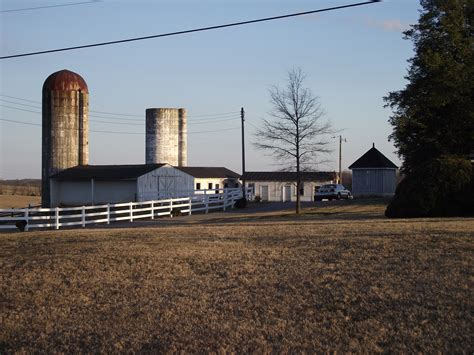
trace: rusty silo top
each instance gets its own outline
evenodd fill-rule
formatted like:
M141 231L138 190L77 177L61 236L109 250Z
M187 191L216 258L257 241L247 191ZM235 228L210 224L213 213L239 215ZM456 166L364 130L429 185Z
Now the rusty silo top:
M61 70L50 75L45 81L43 87L43 92L48 91L75 91L80 90L84 93L88 93L88 88L86 83L84 79L78 74L68 70Z

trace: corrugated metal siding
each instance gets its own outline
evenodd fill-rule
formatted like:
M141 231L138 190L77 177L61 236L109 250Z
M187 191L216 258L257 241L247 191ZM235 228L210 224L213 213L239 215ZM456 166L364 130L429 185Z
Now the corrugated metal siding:
M396 183L396 169L353 169L353 189L352 193L355 195L387 195L395 193Z
M394 194L395 192L396 187L397 183L396 178L396 171L392 170L385 170L384 173L384 193Z
M129 181L94 181L94 204L117 203L136 201L136 180Z
M54 179L52 183L53 185L51 203L51 207L64 206L76 206L87 205L91 204L92 196L91 185L91 181L54 181Z
M131 202L136 200L136 180L120 181L94 181L94 196L92 196L91 180L73 181L59 181L53 180L53 191L51 205L55 207L60 205L65 206L78 206L96 204Z
M137 189L137 200L140 201L156 200L163 197L179 196L182 195L187 194L194 189L194 178L180 170L170 166L163 166L144 175L138 178Z

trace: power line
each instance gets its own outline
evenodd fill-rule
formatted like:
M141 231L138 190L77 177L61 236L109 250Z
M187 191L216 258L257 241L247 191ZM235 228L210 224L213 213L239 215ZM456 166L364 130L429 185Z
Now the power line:
M31 110L20 108L15 107L1 104L0 103L0 107L11 108L9 109L14 109L22 111L34 113L39 114L41 114L41 112L39 112Z
M212 26L166 33L147 36L124 39L112 41L95 43L91 44L53 49L34 52L30 52L5 56L0 57L0 59L8 59L29 56L58 52L96 47L131 42L178 35L207 31L230 27L245 25L262 22L277 20L287 18L318 13L337 10L376 3L382 0L372 0L363 2L326 8L315 10L289 14L251 20L244 21Z
M29 99L21 98L13 96L6 95L2 94L0 94L0 96L1 96L14 99L28 102L37 103L42 103L39 101L31 100Z
M1 99L0 97L0 101L2 101L8 103L24 106L28 107L37 108L42 108L37 105L26 104L13 101L9 100Z
M260 128L251 122L249 121L245 121L256 129L259 130L260 130Z
M8 122L21 124L35 126L41 126L39 127L43 126L40 124L27 122L14 120L0 118L1 122L2 121Z
M102 0L94 0L90 1L86 1L73 3L66 4L62 4L50 5L34 7L24 8L13 9L1 10L0 13L16 12L34 10L50 8L61 7L65 7L79 5L97 3L101 1Z
M88 114L89 117L110 119L117 120L124 120L136 122L137 123L123 122L119 122L99 120L94 120L92 119L88 121L92 122L105 123L120 125L127 125L144 126L146 121L137 122L139 121L135 119L131 120L120 118L101 116L94 115ZM221 122L236 120L240 117L235 116L233 117L219 119L201 120L198 122L188 122L187 125L206 124L220 123ZM6 108L13 109L36 114L41 115L42 113L40 112L22 108L1 104L0 103L0 107L4 107ZM24 105L29 107L38 108L38 107L30 105ZM1 101L10 102L10 101L0 99Z
M208 114L188 115L187 118L198 118L203 121L208 120L210 121L233 116L237 117L239 115L239 111L230 111L232 112L214 113ZM96 113L110 115L115 115L127 117L136 117L143 118L145 115L118 113L109 112L105 111L101 111L89 110L90 113ZM33 108L41 109L41 107L37 105L31 105L8 100L0 98L0 101ZM0 94L0 96L22 101L39 104L42 102L17 97L8 95ZM113 117L109 117L94 115L88 115L92 117L114 119L118 120L131 121L137 121L136 119L132 119Z
M120 134L131 135L143 135L147 133L143 132L127 132L119 131L99 130L89 130L89 132L100 133ZM186 133L191 135L195 134L214 133L235 130L240 129L240 127L231 127L233 128L228 128L216 130L212 130L188 132ZM33 126L37 126L41 127L42 125L41 124L22 121L0 118L0 121L3 121L7 122L20 124ZM72 130L76 130L78 129L74 129Z

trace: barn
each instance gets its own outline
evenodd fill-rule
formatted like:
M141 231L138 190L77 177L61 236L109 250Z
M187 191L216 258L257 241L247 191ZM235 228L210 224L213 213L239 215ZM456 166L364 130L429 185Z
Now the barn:
M178 169L167 164L142 164L138 165L83 165L70 168L50 176L50 198L52 207L63 206L76 206L154 200L161 198L183 196L188 196L194 187L194 177Z
M245 172L244 179L246 182L246 186L253 189L254 195L264 201L283 202L296 201L297 192L296 183L296 172L280 172L282 171L264 172L259 172ZM310 172L306 171L301 173L302 185L299 192L301 201L305 201L309 202L314 200L314 193L316 188L324 184L335 182L336 176L334 172Z
M386 196L392 196L395 192L397 181L397 175L398 167L379 151L375 147L373 143L373 147L369 150L351 165L349 167L352 171L352 194L355 196L377 196L381 197Z
M93 205L111 203L150 201L165 198L191 196L195 189L213 193L226 188L240 187L238 174L222 167L187 167L187 110L183 108L146 108L145 164L133 165L89 165L89 93L86 81L78 74L65 69L50 75L44 82L42 94L43 131L42 140L42 207Z

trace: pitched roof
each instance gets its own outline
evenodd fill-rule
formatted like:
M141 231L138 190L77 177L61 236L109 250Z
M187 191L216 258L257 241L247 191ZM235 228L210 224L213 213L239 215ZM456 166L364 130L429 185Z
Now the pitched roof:
M240 178L240 174L238 174L224 167L200 167L180 166L174 167L196 178L223 178L236 179Z
M290 182L296 181L296 172L274 171L266 172L245 172L244 176L246 181L279 181ZM302 181L329 181L334 179L335 175L333 172L310 172L306 171L301 173Z
M375 144L371 149L370 149L363 155L351 165L350 164L349 169L372 168L390 168L397 169L398 167L386 157L378 150L375 148Z
M90 165L78 166L67 169L52 175L51 178L63 180L83 180L87 179L108 180L121 180L134 179L160 167L164 166L166 164L141 164L139 165Z

